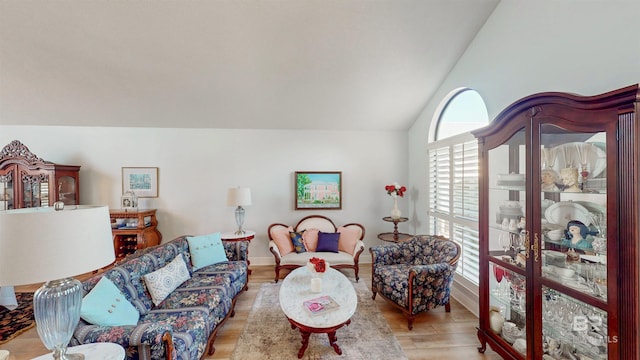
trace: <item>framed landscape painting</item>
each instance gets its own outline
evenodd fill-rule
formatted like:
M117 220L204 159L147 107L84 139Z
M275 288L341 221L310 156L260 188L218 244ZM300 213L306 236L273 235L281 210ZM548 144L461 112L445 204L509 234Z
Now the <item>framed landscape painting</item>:
M128 191L132 191L139 197L158 197L158 167L122 167L122 188L123 194Z
M342 173L338 171L329 172L311 171L295 171L295 210L318 209L342 209L341 185Z

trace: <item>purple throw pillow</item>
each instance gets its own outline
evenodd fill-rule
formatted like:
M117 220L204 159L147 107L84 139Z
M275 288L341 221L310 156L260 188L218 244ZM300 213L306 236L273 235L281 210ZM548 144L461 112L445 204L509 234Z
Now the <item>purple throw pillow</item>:
M330 233L318 232L318 244L315 252L332 252L337 253L339 252L338 248L338 244L340 233Z

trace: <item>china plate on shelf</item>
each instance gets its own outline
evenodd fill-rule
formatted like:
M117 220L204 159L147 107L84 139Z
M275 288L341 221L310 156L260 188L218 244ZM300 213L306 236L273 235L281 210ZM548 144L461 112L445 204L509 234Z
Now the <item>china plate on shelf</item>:
M592 215L585 207L575 202L569 201L561 201L549 206L545 212L545 217L549 223L561 225L565 229L568 222L572 220L577 220L588 226L592 223Z
M581 167L581 160L585 160L589 167L589 174L588 178L596 178L606 169L606 152L594 143L573 142L560 145L554 148L554 152L556 156L555 163L553 169L559 172L561 168L572 167Z
M583 206L589 211L592 213L596 213L606 214L606 206L604 206L600 204L588 201L576 201L574 202Z

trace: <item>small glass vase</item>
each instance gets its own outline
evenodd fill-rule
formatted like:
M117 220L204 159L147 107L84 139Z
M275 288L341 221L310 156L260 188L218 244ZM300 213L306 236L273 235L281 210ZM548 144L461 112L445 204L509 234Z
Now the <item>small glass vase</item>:
M397 197L393 197L394 205L392 210L391 211L391 218L394 219L398 219L400 218L402 214L399 208L398 207L397 201Z

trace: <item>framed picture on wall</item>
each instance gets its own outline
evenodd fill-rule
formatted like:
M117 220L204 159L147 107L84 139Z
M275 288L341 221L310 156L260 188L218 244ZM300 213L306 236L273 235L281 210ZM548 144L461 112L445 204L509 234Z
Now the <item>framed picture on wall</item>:
M327 172L323 171L295 171L295 210L320 209L333 209L337 210L342 208L342 197L341 193L342 187L341 183L342 177L342 173L338 171Z
M122 167L122 190L124 194L131 191L137 195L137 197L158 197L158 167Z

